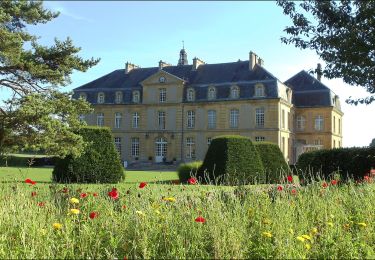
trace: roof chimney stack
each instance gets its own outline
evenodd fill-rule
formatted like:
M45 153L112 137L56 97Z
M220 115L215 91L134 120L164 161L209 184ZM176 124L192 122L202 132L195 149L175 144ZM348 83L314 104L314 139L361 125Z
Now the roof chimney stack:
M196 57L193 59L193 64L192 69L193 71L198 69L199 66L203 64L205 64L205 62L200 59Z
M159 62L159 70L162 70L163 67L172 66L172 65L168 63L161 60Z
M316 74L317 72L317 77L318 81L321 81L321 77L323 73L322 72L322 68L320 63L318 63L317 65Z
M128 62L126 62L125 67L125 74L127 74L132 70L140 67L138 66Z
M263 60L259 57L254 52L250 51L249 56L249 70L253 70L254 69L256 64L263 65Z

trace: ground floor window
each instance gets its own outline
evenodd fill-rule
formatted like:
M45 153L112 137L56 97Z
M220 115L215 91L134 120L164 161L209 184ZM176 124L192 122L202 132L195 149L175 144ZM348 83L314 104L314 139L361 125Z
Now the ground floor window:
M115 137L114 140L115 145L116 149L120 155L121 158L121 137Z
M195 158L195 146L194 139L193 137L190 137L186 138L186 150L187 148L186 154L186 158L190 158L191 159Z
M265 141L265 137L261 136L257 136L256 138L255 136L255 140L256 142Z

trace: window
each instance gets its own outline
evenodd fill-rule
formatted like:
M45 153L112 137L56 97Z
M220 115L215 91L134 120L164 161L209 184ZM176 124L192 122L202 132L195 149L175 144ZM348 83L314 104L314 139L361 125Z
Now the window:
M118 112L116 112L115 115L115 128L120 128L121 126L121 124L122 114Z
M208 97L207 95L208 100L212 100L216 99L216 91L215 87L209 87L208 92Z
M264 86L261 84L257 84L255 87L255 96L258 97L264 97L265 95Z
M195 90L193 88L189 88L187 91L187 101L194 101L195 99Z
M231 88L230 97L233 99L238 99L239 97L240 92L239 87L235 86L232 86Z
M341 119L338 119L338 133L341 134Z
M139 126L139 121L140 117L138 112L134 112L132 118L132 128L138 128Z
M255 136L255 140L256 142L265 141L265 137L261 136L257 136L256 138Z
M207 140L207 145L209 146L210 145L212 141L212 137L208 137Z
M341 141L338 141L338 146L340 149L341 145Z
M105 100L105 96L103 92L99 92L101 93L98 93L98 98L97 102L101 104L102 102L103 104Z
M79 119L81 122L85 121L85 115L81 114L79 115Z
M140 101L140 93L137 89L137 91L133 91L132 95L132 99L133 103L139 103Z
M282 152L285 158L285 137L282 137L281 143L282 151Z
M285 129L285 111L283 108L282 113L282 126L281 124L282 129Z
M195 126L195 111L187 111L187 128L194 128Z
M131 156L134 157L139 157L139 149L140 145L139 143L139 139L138 137L135 137L131 138Z
M121 103L122 101L123 95L122 97L122 92L121 91L117 91L115 95L115 103Z
M86 101L87 97L88 96L84 93L80 93L79 98L80 98Z
M337 147L336 146L336 142L337 141L333 140L333 148Z
M337 117L333 116L333 133L336 133L336 118Z
M195 149L194 144L195 146L194 139L195 138L189 137L187 138L186 139L186 150L187 148L186 154L186 158L190 158L191 159L195 158Z
M166 102L166 88L163 88L159 89L159 102L162 103Z
M102 113L98 113L97 116L97 126L104 126L104 114Z
M264 108L256 108L256 127L264 127L265 116L264 113Z
M215 129L216 127L216 111L214 110L209 110L208 113L208 128L211 129Z
M114 140L115 145L116 149L120 155L121 158L121 138L119 137L115 137Z
M318 115L315 119L315 130L320 131L324 130L323 129L323 117L320 115Z
M166 121L166 113L163 111L159 111L158 114L158 125L159 129L163 130L165 129Z
M314 140L314 145L322 145L322 140L321 139L318 139Z
M305 126L306 120L304 116L299 116L301 115L297 116L297 130L302 130L302 132L305 128Z
M238 128L239 116L239 110L237 109L234 109L230 110L230 127L233 128Z

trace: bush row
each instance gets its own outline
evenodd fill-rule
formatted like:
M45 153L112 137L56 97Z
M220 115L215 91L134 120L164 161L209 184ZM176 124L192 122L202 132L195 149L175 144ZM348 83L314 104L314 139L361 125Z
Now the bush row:
M30 166L33 167L52 166L54 165L57 158L55 157L39 157L35 158L30 156L30 157L12 155L10 156L6 156L0 157L0 166L5 167L3 166L16 167L26 167Z

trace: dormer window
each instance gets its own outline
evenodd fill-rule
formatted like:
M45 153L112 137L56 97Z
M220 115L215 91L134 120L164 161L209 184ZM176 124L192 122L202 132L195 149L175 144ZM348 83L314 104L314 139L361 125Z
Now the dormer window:
M79 98L80 98L86 101L87 100L87 96L86 93L80 93Z
M122 102L123 96L121 91L117 91L115 94L115 103L117 103L117 104Z
M230 90L230 98L234 99L238 99L240 95L238 94L240 94L240 90L238 86L232 86Z
M140 101L140 93L137 89L136 91L133 91L132 95L132 99L133 103L139 103Z
M195 99L195 90L193 88L189 88L187 91L187 101L194 101Z
M105 94L103 92L99 92L101 93L98 93L98 97L97 102L101 104L104 103L105 99Z
M207 96L208 100L212 100L216 99L216 88L214 87L210 87L208 88L208 92Z
M264 97L265 95L264 85L262 84L258 84L256 85L255 86L255 97Z

